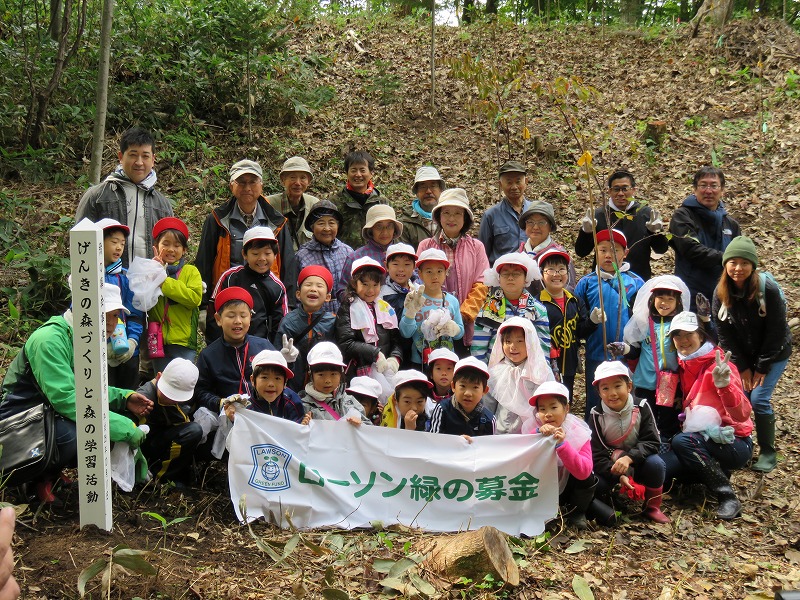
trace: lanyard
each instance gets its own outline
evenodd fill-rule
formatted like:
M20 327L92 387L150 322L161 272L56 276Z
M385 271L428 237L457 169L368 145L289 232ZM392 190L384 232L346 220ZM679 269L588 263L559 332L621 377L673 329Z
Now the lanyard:
M240 358L237 348L236 351L237 361L239 365L240 373L239 394L243 394L243 385L247 390L247 383L245 380L245 373L247 365L247 361L249 345L249 342L247 342L244 347L243 357Z

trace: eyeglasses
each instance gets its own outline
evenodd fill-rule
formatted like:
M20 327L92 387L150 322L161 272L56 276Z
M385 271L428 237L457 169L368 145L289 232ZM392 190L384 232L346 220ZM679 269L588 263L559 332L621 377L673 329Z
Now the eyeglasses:
M501 279L516 279L521 277L525 277L526 274L523 272L518 270L510 271L505 270L499 274Z
M565 275L569 272L566 268L554 269L550 268L546 268L545 270L544 268L544 273L550 275Z
M712 183L710 184L702 183L697 185L697 189L702 190L717 190L721 188L721 187L719 183Z
M396 229L395 228L395 226L393 223L384 224L383 225L379 224L373 225L371 229L375 231L382 232Z
M261 183L261 179L245 180L236 179L234 181L238 187L253 187Z
M615 186L610 188L610 191L615 194L622 192L622 193L626 193L632 189L634 189L630 186Z
M426 190L440 189L440 183L433 181L423 181L417 183L417 190L421 189Z
M533 220L529 219L525 221L526 228L527 227L543 227L548 225L550 223L546 220Z

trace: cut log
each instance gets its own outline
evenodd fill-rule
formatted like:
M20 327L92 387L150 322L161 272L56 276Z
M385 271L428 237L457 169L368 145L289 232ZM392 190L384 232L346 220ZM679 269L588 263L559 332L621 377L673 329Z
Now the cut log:
M490 526L485 526L479 529L451 536L438 538L421 551L427 556L423 564L426 568L454 581L464 577L476 582L482 581L487 574L512 586L519 585L519 569L515 562L505 534Z
M665 121L652 121L647 124L644 132L642 136L645 142L650 141L655 147L660 148L667 133L667 126Z

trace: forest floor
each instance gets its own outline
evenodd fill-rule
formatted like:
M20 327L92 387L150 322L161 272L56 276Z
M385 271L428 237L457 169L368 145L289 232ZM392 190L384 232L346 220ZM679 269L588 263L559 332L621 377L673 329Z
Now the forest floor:
M429 30L424 23L353 21L315 24L292 42L299 49L326 54L334 63L324 80L336 89L337 100L298 124L268 129L255 127L253 140L230 145L222 131L206 135L204 151L178 156L164 143L157 168L161 187L177 201L176 213L187 218L196 241L204 215L221 200L226 166L244 156L261 160L266 172L277 174L282 161L296 152L305 156L316 170L312 193L322 197L342 186L341 155L350 146L368 147L378 159L376 184L396 205L405 204L416 167L430 160L451 186L466 187L478 214L498 199L495 170L507 157L523 158L531 168L528 196L554 202L560 227L555 237L570 247L580 218L590 203L587 184L574 164L585 148L591 151L600 179L621 165L635 172L640 195L667 216L690 191L691 175L701 165L713 162L725 169L727 207L758 245L763 265L775 274L786 292L792 323L800 316L798 209L800 205L800 82L791 74L800 62L800 37L777 22L740 21L689 40L687 28L664 31L571 27L519 29L506 25L437 29L436 110L430 113ZM371 598L400 594L384 585L386 560L399 561L431 535L404 528L355 532L319 530L297 534L257 522L252 533L235 520L223 467L215 464L197 489L185 492L151 486L126 494L114 490L115 526L110 533L78 528L76 492L64 489L66 508L37 510L33 503L19 516L16 539L17 575L26 598L76 598L79 572L120 544L152 552L147 559L158 569L152 577L114 570L109 596L116 598ZM774 590L800 588L800 368L793 357L775 393L781 459L776 470L765 476L745 469L732 476L745 510L742 519L727 523L714 519L715 503L698 486L670 492L664 506L673 523L660 526L637 518L635 506L621 506L628 517L619 528L560 532L545 545L522 539L513 545L523 575L519 587L505 587L489 581L464 582L455 588L423 569L413 567L434 589L419 584L420 597L587 598L584 582L596 599L773 598ZM476 98L476 89L455 78L445 62L468 53L499 70L521 58L529 72L501 98L508 121L497 129L465 107ZM537 85L574 76L603 95L562 104L586 142L579 148L549 95L536 94ZM19 195L71 216L81 192L74 185L16 182L8 183ZM668 133L660 147L651 147L641 137L647 122L665 121ZM104 596L99 576L86 587L93 598ZM656 273L671 272L669 254L654 264ZM278 564L260 549L265 542L285 559ZM167 520L187 518L166 527L145 512L156 513ZM28 214L31 236L41 226ZM532 141L543 139L544 152L536 153ZM264 188L275 188L276 175L269 176ZM6 489L5 500L23 501Z

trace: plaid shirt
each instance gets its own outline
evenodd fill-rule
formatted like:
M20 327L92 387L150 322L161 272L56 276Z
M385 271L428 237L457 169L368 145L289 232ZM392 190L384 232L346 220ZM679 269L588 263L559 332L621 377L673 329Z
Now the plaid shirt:
M352 248L337 238L330 247L314 239L302 245L295 255L297 273L307 266L312 265L325 266L331 273L336 283L349 257L353 252ZM332 300L324 305L324 311L336 313L339 307L339 301L332 293ZM348 265L348 274L350 268Z
M365 245L351 252L338 275L334 274L336 278L335 289L337 298L341 302L344 291L351 278L351 272L352 264L357 260L364 257L371 257L383 266L385 265L386 250L388 246L379 245L370 239Z

